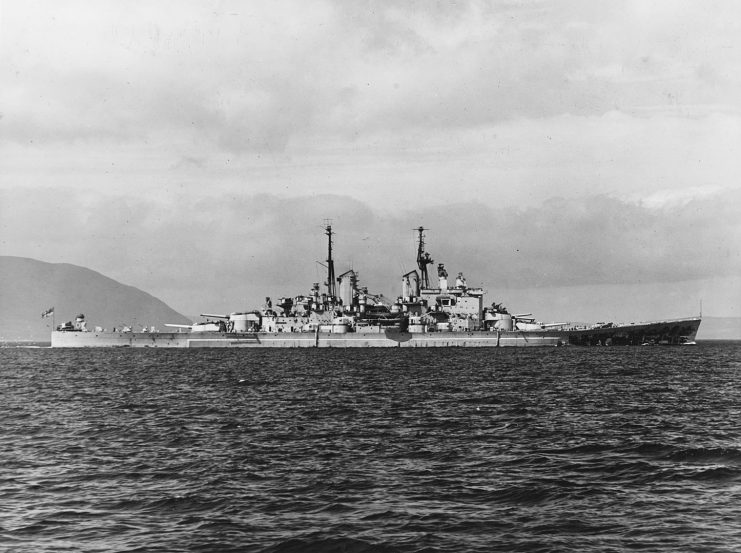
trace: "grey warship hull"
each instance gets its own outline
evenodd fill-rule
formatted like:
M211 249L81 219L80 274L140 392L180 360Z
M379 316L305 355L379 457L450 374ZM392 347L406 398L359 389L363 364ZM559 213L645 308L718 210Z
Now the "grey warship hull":
M489 331L412 333L389 329L378 333L266 332L243 333L213 332L185 333L181 332L85 332L53 331L52 336L52 347L216 348L306 348L435 347L539 347L572 345L579 346L656 345L677 345L693 343L700 324L701 318L680 319L585 329Z
M691 318L618 325L599 325L595 327L586 329L571 329L566 331L570 345L592 346L607 345L677 345L694 344L696 335L701 322L700 316Z
M346 333L337 334L327 333L261 333L228 333L224 332L184 333L118 333L72 332L54 331L52 335L52 347L143 347L158 348L343 348L408 347L459 347L556 346L568 343L561 333L553 332L544 333L533 331L491 332L451 332L415 333L386 331L381 333L366 334Z

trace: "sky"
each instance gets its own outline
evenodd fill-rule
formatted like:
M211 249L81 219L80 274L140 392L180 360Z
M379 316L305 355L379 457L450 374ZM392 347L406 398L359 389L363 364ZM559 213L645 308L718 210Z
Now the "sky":
M394 298L399 292L401 275L415 267L414 228L423 224L432 258L487 290L487 299L546 320L643 320L696 315L741 317L741 2L659 1L308 1L232 2L0 1L0 254L82 265L153 294L184 314L228 312L261 306L264 298L305 294L314 282L323 281L326 240L321 225L330 219L335 231L335 272L355 268L363 285Z

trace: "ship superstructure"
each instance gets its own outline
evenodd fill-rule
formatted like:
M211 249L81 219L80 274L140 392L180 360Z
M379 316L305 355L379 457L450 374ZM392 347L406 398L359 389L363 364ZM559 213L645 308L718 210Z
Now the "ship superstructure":
M336 277L333 256L333 229L328 221L323 228L328 240L324 289L316 281L307 293L291 297L279 297L275 305L268 296L261 309L223 314L201 314L208 320L190 325L166 325L178 331L164 332L132 332L128 329L110 332L96 327L95 332L88 332L81 314L76 324L60 325L52 334L52 347L119 346L144 347L424 347L457 346L472 347L647 344L662 343L674 344L693 343L700 321L699 317L679 320L625 325L606 323L589 326L579 326L568 323L543 323L535 320L530 313L512 315L500 302L485 306L483 288L469 287L462 271L452 280L444 263L437 263L436 279L431 277L427 268L435 263L426 249L424 227L415 228L417 236L416 269L402 275L400 295L394 300L369 292L353 268Z

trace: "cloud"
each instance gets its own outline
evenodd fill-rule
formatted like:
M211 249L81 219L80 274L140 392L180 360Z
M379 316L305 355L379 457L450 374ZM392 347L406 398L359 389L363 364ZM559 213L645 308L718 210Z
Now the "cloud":
M4 4L3 61L0 71L4 139L22 141L74 140L199 141L207 147L230 152L284 151L294 139L309 140L430 129L476 128L510 120L548 118L564 114L598 116L615 109L626 111L683 105L738 106L740 59L737 46L739 5L719 2L712 11L693 5L627 3L616 6L611 3L473 2L464 4L327 2L223 3L214 6L191 2L136 4L109 1L87 4L36 2Z

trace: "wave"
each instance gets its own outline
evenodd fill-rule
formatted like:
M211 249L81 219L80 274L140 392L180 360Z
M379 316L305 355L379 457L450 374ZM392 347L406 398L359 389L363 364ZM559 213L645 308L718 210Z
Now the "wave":
M741 450L733 447L691 447L689 448L674 448L664 453L661 458L674 461L708 463L706 462L724 463L741 464Z
M366 541L358 539L345 537L323 537L320 535L297 538L291 538L280 542L261 550L262 553L394 553L398 552L398 548L383 544L376 544Z
M719 552L740 543L741 508L734 493L741 480L741 449L733 416L741 398L737 380L739 351L704 346L700 357L680 348L588 349L559 348L558 352L426 351L65 351L44 350L34 366L27 351L7 350L0 380L4 403L0 525L0 541L19 551L231 551L429 552L438 551L619 551L639 548L666 553L696 548ZM22 365L11 358L25 355Z

